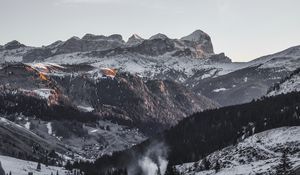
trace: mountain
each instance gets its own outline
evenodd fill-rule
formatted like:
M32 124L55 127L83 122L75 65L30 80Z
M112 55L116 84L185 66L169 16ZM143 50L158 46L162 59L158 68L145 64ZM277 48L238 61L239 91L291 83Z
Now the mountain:
M189 45L194 48L197 55L210 54L214 54L213 47L210 36L204 32L200 30L196 30L191 34L187 36L181 38L180 40L184 41L187 45ZM205 51L208 53L203 53L203 51Z
M197 165L205 158L210 161L220 160L221 173L225 174L253 166L255 171L264 172L270 169L270 165L277 164L283 144L298 155L298 140L293 140L293 136L298 137L293 128L299 125L299 105L300 93L291 91L298 90L298 78L300 63L300 46L292 47L277 53L261 57L249 62L233 62L223 53L214 53L213 45L210 36L201 30L197 30L188 35L177 39L172 39L160 33L145 40L134 33L126 42L118 33L108 36L87 34L82 37L72 37L65 41L57 41L49 45L40 47L32 47L13 41L0 47L0 135L3 143L0 147L0 154L55 165L67 164L67 160L75 161L70 166L92 174L108 171L112 174L127 171L131 174L142 174L149 170L163 174L170 167L176 165L183 172L212 174L212 171L201 172L185 163L192 162ZM285 135L292 139L280 143L266 139ZM297 156L289 156L295 161ZM258 136L262 141L255 140ZM257 153L262 153L261 158ZM279 95L283 92L288 94Z
M298 156L300 153L299 145L300 147L300 126L294 127L285 127L273 129L258 133L253 135L238 143L238 144L227 147L206 156L206 161L209 161L211 165L209 170L205 170L202 166L204 162L204 159L200 160L200 161L188 163L176 166L178 170L182 173L187 175L194 174L199 174L203 175L216 174L221 175L222 174L229 174L233 175L242 174L244 175L249 174L276 174L274 167L278 165L280 161L283 151L288 147L288 156L291 161L293 167L297 167L300 166L300 160ZM220 170L216 173L214 168L217 161L220 165Z
M147 78L136 72L132 72L115 65L105 66L98 62L90 63L92 56L97 60L104 58L110 59L114 55L134 56L130 60L138 59L142 61L141 56L147 59L175 53L182 50L177 44L183 44L181 40L163 39L159 38L151 40L145 40L135 35L126 44L120 35L103 36L99 35L87 34L81 38L73 37L65 41L57 41L47 46L39 47L29 47L15 41L4 46L0 51L0 58L3 62L0 67L0 113L3 118L19 126L23 126L25 130L12 129L15 134L19 132L32 132L55 146L41 145L41 150L53 151L58 154L63 155L58 161L65 161L65 157L73 159L94 160L101 156L126 149L145 140L146 138L174 125L182 119L195 112L217 107L220 105L200 94L196 94L183 84L164 78ZM10 136L9 143L18 145L18 140ZM46 153L33 157L44 161ZM17 157L14 152L3 150L7 155ZM61 61L66 61L65 64L58 64L50 59L57 59ZM107 71L114 71L117 75L111 76L105 75ZM6 127L0 136L6 137L4 133L12 132ZM19 149L20 154L29 154L28 149L24 150ZM39 142L38 138L34 138L30 143ZM83 61L78 64L73 61L77 59ZM26 155L23 159L29 159ZM28 143L28 147L33 146Z
M158 56L166 54L173 54L183 56L189 56L197 58L205 58L213 54L212 44L209 36L200 30L196 30L192 35L198 40L189 40L188 36L181 39L171 39L163 34L158 34L151 37L147 40L143 39L135 34L129 38L127 42L124 42L121 35L116 34L108 36L87 34L81 38L73 37L65 41L56 42L47 46L39 47L31 47L24 53L15 52L15 55L22 55L20 59L11 59L8 54L3 54L9 50L12 51L26 46L21 44L16 41L13 41L5 45L0 53L2 62L7 61L21 61L25 62L40 61L44 61L45 59L59 56L62 57L69 56L83 52L100 51L108 50L105 55L111 52L118 52L123 54L127 52L150 56ZM14 55L12 52L10 55ZM79 57L82 55L76 55Z
M19 42L15 40L14 40L10 42L9 42L3 46L3 49L10 50L16 49L24 47L27 47L23 44L22 44Z
M300 65L300 46L296 46L274 54L262 57L246 63L242 63L234 65L234 63L228 64L226 66L234 67L235 65L235 70L224 73L218 76L218 71L212 68L208 71L213 78L205 78L192 84L192 90L200 93L218 102L220 105L225 106L244 103L251 101L253 99L257 99L265 95L268 91L268 89L283 78L287 76L297 69ZM187 81L195 82L194 78L198 78L196 74L194 77Z
M98 36L98 35L87 34L80 39L76 37L73 37L63 43L58 47L56 52L54 53L57 54L61 54L77 52L83 52L95 50L105 50L115 48L122 46L124 42L121 35L102 36L103 35Z
M135 46L140 44L145 40L136 34L133 34L128 40L126 43L126 45L130 47L131 46Z
M127 71L133 74L137 74L145 80L171 80L183 85L193 92L206 96L222 106L234 105L248 102L261 97L265 95L270 87L281 79L287 76L300 66L299 63L300 54L299 50L300 46L296 46L274 54L258 58L250 62L238 63L232 62L224 53L214 54L212 42L208 34L200 30L197 30L190 34L179 39L171 39L163 34L159 34L155 35L149 39L143 39L135 34L126 42L123 41L122 36L118 35L105 36L101 35L86 34L83 38L73 37L66 41L58 41L50 45L39 48L26 47L10 50L3 49L0 53L2 61L18 61L30 63L34 61L43 63L48 62L62 64L84 64L94 66L109 67L116 68L121 71Z
M147 129L149 131L153 129L163 129L173 125L183 118L195 112L218 106L214 102L199 94L195 94L185 87L175 82L168 80L151 80L145 81L139 76L124 72L119 71L113 79L105 76L102 68L88 65L82 65L64 66L53 64L31 63L33 64L7 64L4 68L0 69L0 73L2 77L0 81L3 87L8 93L4 93L2 97L4 100L19 95L25 97L13 99L17 103L22 103L23 98L34 97L44 100L45 106L39 105L40 110L35 106L31 107L29 102L27 104L30 110L27 115L42 115L44 111L49 110L55 105L70 108L70 117L77 108L90 108L94 114L103 118L108 118L133 124L141 129ZM3 103L2 113L5 113L9 111L16 112L17 108L11 109L9 105ZM17 112L28 111L28 109L19 108ZM56 113L51 113L53 118ZM81 115L76 115L79 119ZM63 112L59 110L55 112ZM43 116L49 116L49 114Z

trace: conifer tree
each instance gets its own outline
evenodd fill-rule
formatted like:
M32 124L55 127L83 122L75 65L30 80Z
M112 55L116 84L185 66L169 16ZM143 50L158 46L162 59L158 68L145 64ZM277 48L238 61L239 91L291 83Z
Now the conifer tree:
M276 175L294 175L293 171L292 173L292 168L290 160L287 155L287 150L284 150L281 157L280 162L275 168Z
M38 162L37 167L37 171L41 171L41 166L40 162Z
M180 174L175 167L169 165L168 164L167 169L165 173L165 175L180 175Z
M214 168L216 173L220 171L220 164L218 160L217 160Z
M207 157L205 157L202 162L202 166L203 165L205 170L209 170L210 168L210 162L205 158Z

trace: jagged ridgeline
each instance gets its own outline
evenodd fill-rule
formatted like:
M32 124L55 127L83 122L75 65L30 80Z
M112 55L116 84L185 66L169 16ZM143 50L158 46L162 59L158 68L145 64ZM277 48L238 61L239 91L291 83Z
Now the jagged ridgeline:
M101 157L93 163L75 163L73 167L79 168L85 171L89 174L99 174L99 172L104 172L113 168L128 168L132 163L138 161L140 155L144 155L150 145L156 142L164 142L168 149L168 159L169 165L174 165L198 160L211 153L222 148L235 144L253 134L275 128L286 126L295 126L300 125L300 92L293 92L288 94L265 98L245 104L227 107L196 113L189 117L184 119L175 126L165 132L142 143L128 150L114 153L110 156Z

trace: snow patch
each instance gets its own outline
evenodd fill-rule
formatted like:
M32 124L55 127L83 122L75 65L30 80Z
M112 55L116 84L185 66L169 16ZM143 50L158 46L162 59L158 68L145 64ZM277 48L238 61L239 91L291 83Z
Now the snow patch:
M5 173L7 173L7 175L10 171L12 175L28 175L29 172L33 172L34 175L46 175L44 174L50 175L51 173L56 174L57 172L57 170L60 175L64 175L66 174L66 170L62 167L50 166L46 167L45 165L41 164L41 171L36 171L37 165L39 163L35 162L22 160L6 156L4 156L0 155L0 160Z
M218 89L214 89L213 92L219 92L229 90L225 88L220 88Z
M50 123L49 121L46 125L46 126L48 130L48 134L51 135L53 134L52 125L51 121Z
M50 99L48 98L52 95L51 91L52 93L53 89L37 89L32 91L39 96L44 99Z
M27 129L30 130L30 125L31 123L27 121L25 125L23 126Z
M79 105L77 106L78 108L79 109L85 112L90 112L94 111L94 108L89 106L83 106Z

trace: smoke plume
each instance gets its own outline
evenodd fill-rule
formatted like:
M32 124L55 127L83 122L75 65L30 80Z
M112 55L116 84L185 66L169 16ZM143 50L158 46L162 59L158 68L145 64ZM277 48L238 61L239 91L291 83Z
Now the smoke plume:
M168 162L167 157L168 149L166 145L162 142L156 142L149 145L144 153L144 154L137 156L138 158L137 157L138 160L128 168L128 174L131 175L163 175L165 174Z

